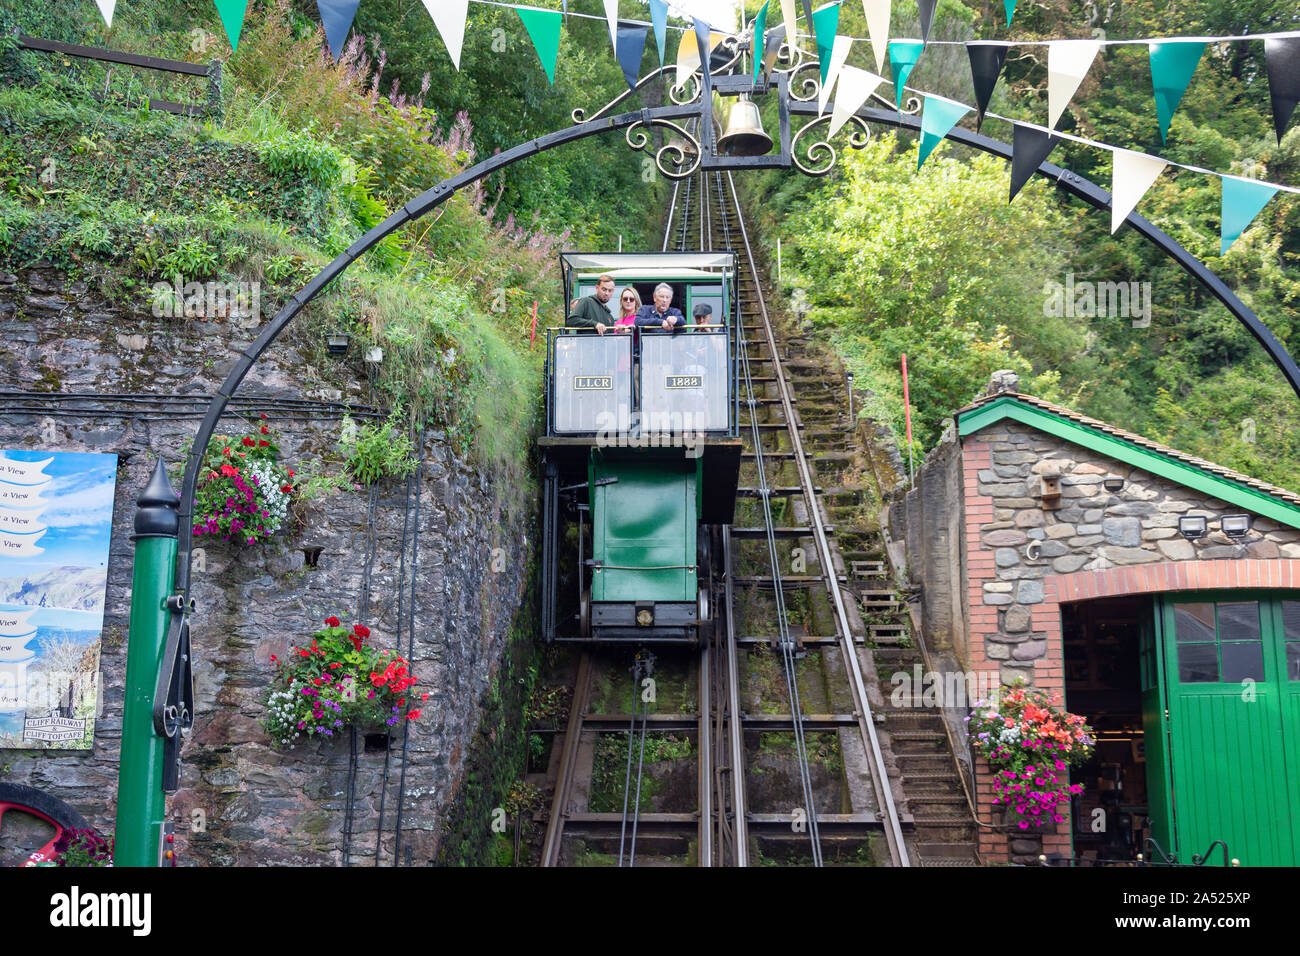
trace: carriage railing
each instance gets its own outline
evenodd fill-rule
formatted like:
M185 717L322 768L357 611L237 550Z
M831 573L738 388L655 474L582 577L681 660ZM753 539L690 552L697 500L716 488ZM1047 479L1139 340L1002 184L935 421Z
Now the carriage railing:
M626 438L653 439L658 446L700 436L736 435L735 365L730 328L719 326L692 326L674 333L652 327L620 332L608 331L602 336L589 329L547 329L547 436L589 437L621 444Z

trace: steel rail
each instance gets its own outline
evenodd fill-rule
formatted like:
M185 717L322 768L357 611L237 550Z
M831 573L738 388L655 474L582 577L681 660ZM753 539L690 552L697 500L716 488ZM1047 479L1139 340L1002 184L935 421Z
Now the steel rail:
M589 702L592 679L592 667L590 654L584 651L580 656L566 730L565 739L542 850L542 867L557 867L563 839L564 824L569 812L569 802L571 798L577 752L582 731L583 718Z
M724 526L722 533L722 565L724 572L725 637L727 660L728 741L731 781L730 793L731 799L734 866L748 867L748 822L745 786L745 767L742 725L740 719L740 707L738 651L734 618L730 526Z
M702 640L698 660L699 712L697 735L698 807L699 817L697 843L697 865L701 867L713 867L713 798L712 717L710 651L710 643Z
M827 536L815 493L816 484L811 473L798 429L792 426L795 420L789 385L779 370L775 377L786 421L792 425L789 431L794 459L804 490L810 525L827 590L832 598L838 626L841 649L849 676L859 725L887 837L891 859L895 865L909 866L910 862L870 706ZM780 369L775 336L758 280L758 272L732 177L728 171L727 176L732 202L762 319L763 330L775 368Z

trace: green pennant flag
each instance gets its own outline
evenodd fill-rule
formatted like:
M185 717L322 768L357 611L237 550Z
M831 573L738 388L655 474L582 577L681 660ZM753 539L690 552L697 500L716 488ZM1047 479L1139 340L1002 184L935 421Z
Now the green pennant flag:
M822 85L826 83L834 40L838 26L840 10L840 2L826 4L812 12L812 18L816 45L819 61Z
M551 84L553 85L559 48L562 18L562 12L526 6L516 6L515 9L524 25Z
M1161 137L1164 142L1173 115L1189 83L1206 46L1204 42L1165 41L1149 43L1150 66Z
M1222 179L1221 229L1221 256L1225 255L1229 248L1279 190L1278 186L1253 180L1224 175Z
M895 88L897 108L901 111L905 85L924 47L922 41L912 40L890 40L888 46L893 81Z
M232 47L232 51L236 51L245 16L248 0L213 0Z
M756 81L761 68L764 51L766 20L770 0L766 0L753 22L754 26L753 71L752 78Z
M971 110L968 106L944 98L925 94L921 121L921 135L918 157L918 171L922 166L926 159L961 118Z
M1009 27L1016 7L1017 0L1004 0L1004 4L1007 22L1007 26Z

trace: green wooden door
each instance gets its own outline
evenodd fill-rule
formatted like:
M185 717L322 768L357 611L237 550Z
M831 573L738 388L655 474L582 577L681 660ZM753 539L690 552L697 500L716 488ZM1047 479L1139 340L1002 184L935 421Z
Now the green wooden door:
M1229 592L1163 599L1159 618L1163 656L1163 683L1168 732L1168 765L1149 767L1149 790L1158 785L1153 776L1163 775L1172 823L1172 843L1180 862L1190 862L1193 854L1203 854L1216 839L1226 841L1230 855L1245 865L1296 865L1299 860L1300 777L1294 770L1300 739L1300 684L1287 672L1288 644L1300 643L1300 632L1288 642L1283 605L1297 604L1257 593Z
M1173 830L1172 781L1170 771L1170 727L1163 689L1166 685L1164 660L1157 637L1159 616L1162 612L1160 603L1156 602L1141 624L1139 653L1141 699L1150 835L1165 854L1176 852Z

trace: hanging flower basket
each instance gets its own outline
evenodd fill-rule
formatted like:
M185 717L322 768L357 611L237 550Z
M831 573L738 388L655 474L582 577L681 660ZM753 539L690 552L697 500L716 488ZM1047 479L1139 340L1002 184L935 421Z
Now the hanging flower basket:
M387 650L377 650L366 642L371 633L364 625L343 626L337 617L329 617L307 646L291 648L286 660L271 657L278 671L265 695L266 715L261 723L277 747L290 748L305 739L337 737L350 728L367 733L389 732L402 720L416 720L422 711L414 705L416 679L405 659ZM427 699L427 692L420 695L420 701Z
M261 419L250 426L249 433L239 438L216 435L211 439L199 474L195 493L193 534L198 538L227 541L237 546L255 545L288 524L290 504L295 494L295 472L278 463L279 449L266 417L263 413Z
M993 773L994 806L1004 810L1004 823L1018 830L1041 831L1064 821L1070 797L1083 792L1083 786L1069 784L1068 769L1087 761L1095 747L1095 736L1083 717L1056 709L1056 698L1018 682L995 699L980 702L966 719L972 749L987 761Z

